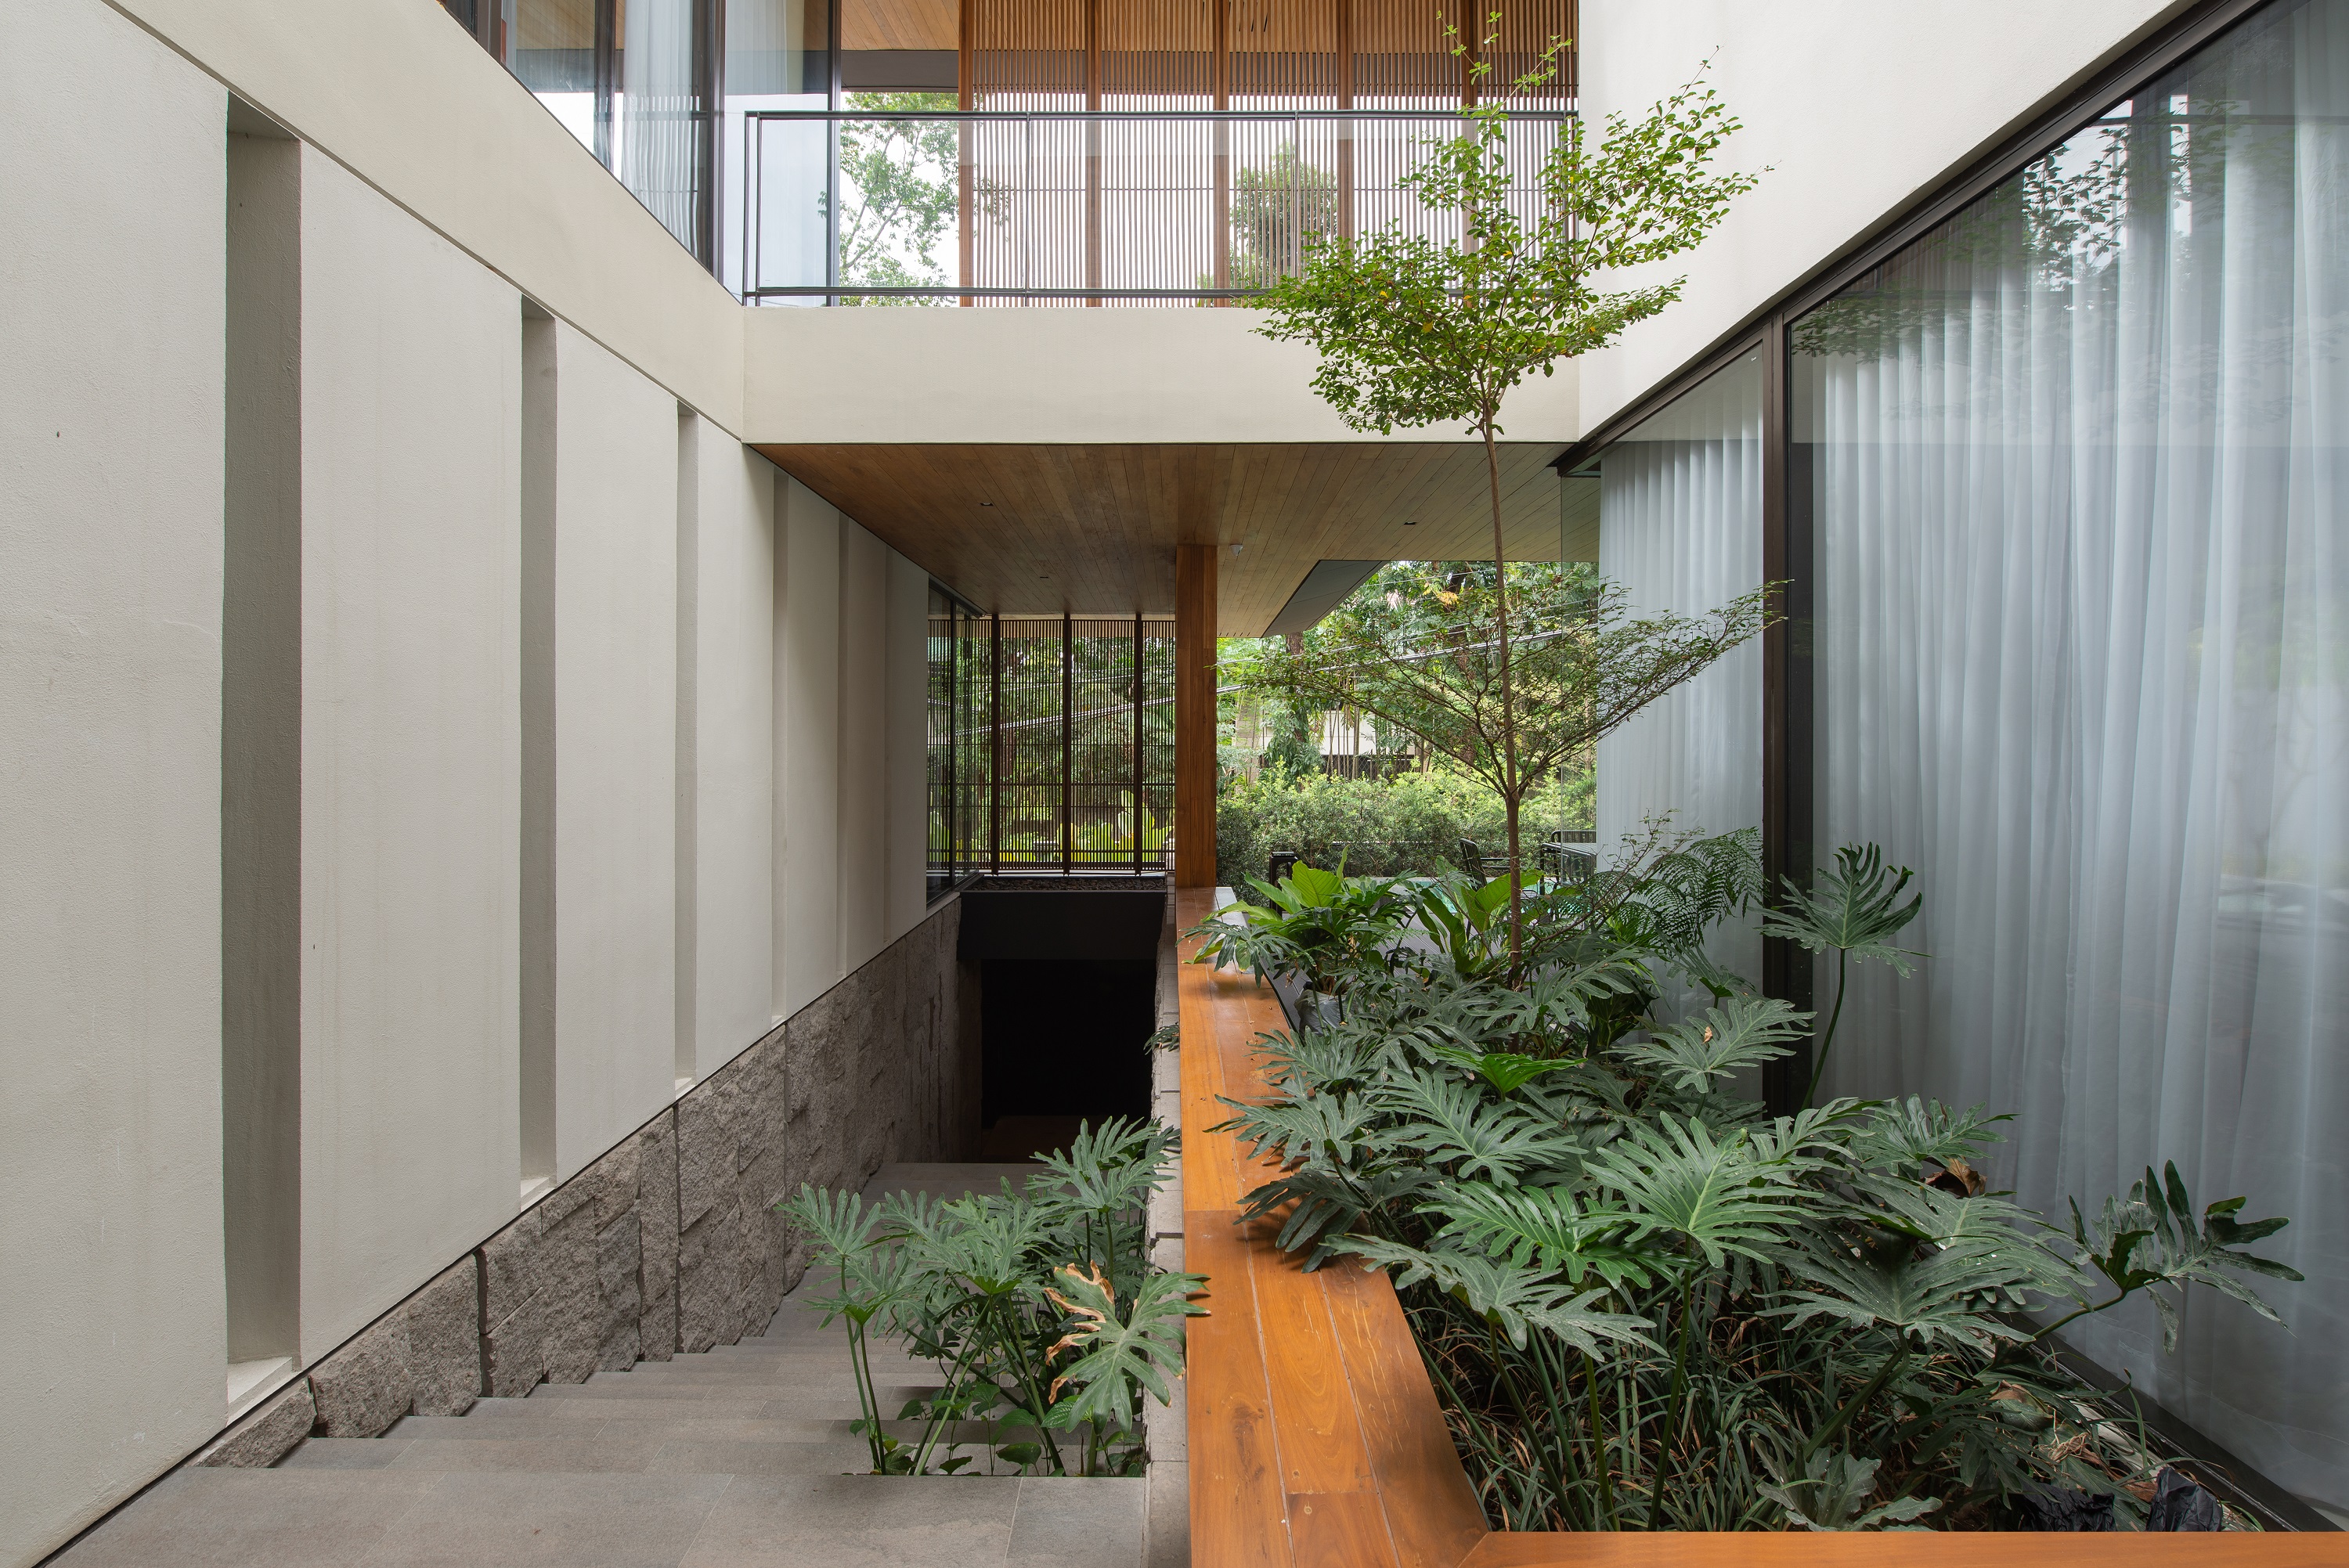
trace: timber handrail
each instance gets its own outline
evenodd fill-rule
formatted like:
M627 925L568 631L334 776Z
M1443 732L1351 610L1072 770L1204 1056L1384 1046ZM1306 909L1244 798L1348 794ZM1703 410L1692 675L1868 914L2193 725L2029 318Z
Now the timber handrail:
M2045 1564L2076 1568L2153 1563L2168 1568L2349 1568L2349 1533L2106 1534L2090 1537L1945 1532L1866 1533L1493 1532L1485 1522L1389 1278L1339 1265L1307 1274L1275 1246L1270 1224L1237 1224L1243 1199L1272 1168L1246 1155L1231 1134L1207 1131L1231 1113L1224 1099L1251 1099L1266 1088L1251 1042L1285 1024L1272 991L1249 976L1188 963L1198 944L1185 942L1179 984L1185 1268L1208 1276L1205 1315L1189 1323L1186 1372L1192 1562L1199 1567L1340 1565L1349 1568L1975 1568ZM1213 912L1209 889L1182 889L1176 896L1180 929L1190 929Z

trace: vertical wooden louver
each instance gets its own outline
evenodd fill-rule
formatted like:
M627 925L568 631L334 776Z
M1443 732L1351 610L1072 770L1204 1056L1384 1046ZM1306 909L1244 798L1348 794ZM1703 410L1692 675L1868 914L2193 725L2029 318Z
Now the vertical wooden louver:
M1534 67L1552 38L1572 37L1575 0L961 0L962 107L996 111L1234 111L1231 119L1132 121L1030 120L966 127L963 184L963 281L973 285L1065 289L1255 289L1297 265L1314 236L1354 233L1392 222L1431 232L1442 224L1397 185L1433 128L1427 122L1339 119L1345 110L1442 113L1505 91ZM1529 109L1559 110L1574 105L1573 54L1565 50L1554 78L1512 98ZM1538 158L1555 128L1527 128L1525 157ZM1481 88L1471 85L1470 58L1490 56Z

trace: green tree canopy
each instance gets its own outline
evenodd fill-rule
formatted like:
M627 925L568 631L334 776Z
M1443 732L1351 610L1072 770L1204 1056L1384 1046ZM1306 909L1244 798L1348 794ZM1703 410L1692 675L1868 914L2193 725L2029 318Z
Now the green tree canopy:
M1580 568L1523 563L1507 569L1515 702L1505 701L1500 642L1493 634L1504 592L1490 563L1401 563L1385 573L1386 593L1358 596L1308 634L1299 653L1272 642L1235 673L1240 685L1280 693L1297 707L1352 708L1407 732L1495 789L1514 821L1524 798L1537 783L1588 752L1597 740L1763 629L1771 620L1772 589L1758 589L1701 616L1635 613L1619 587Z
M1457 422L1480 438L1486 455L1495 565L1506 560L1496 438L1505 395L1534 374L1552 375L1557 362L1604 346L1679 298L1685 280L1674 277L1611 290L1602 285L1630 269L1666 260L1695 246L1758 176L1712 169L1719 146L1740 127L1713 90L1693 80L1634 120L1611 115L1595 144L1580 119L1568 119L1526 190L1512 167L1507 92L1464 111L1460 134L1428 139L1421 161L1400 181L1444 227L1456 219L1457 239L1406 232L1397 222L1365 235L1310 240L1303 270L1278 280L1263 297L1266 336L1310 343L1320 356L1312 386L1352 428L1380 433ZM1523 866L1515 804L1522 793L1512 681L1507 583L1496 577L1490 599L1496 707L1492 743L1507 801L1510 866ZM1550 77L1564 41L1554 41L1538 69L1512 86L1520 94ZM1520 942L1521 920L1512 881L1512 946ZM1470 66L1480 80L1489 70L1487 47Z

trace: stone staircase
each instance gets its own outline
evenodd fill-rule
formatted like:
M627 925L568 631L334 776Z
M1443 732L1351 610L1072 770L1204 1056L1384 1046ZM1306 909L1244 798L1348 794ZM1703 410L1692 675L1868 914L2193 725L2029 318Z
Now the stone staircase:
M1147 1481L987 1476L912 1480L870 1476L867 1445L849 1429L857 1407L844 1331L804 1305L815 1281L792 1293L764 1333L708 1352L596 1375L578 1385L541 1384L525 1398L482 1398L463 1417L406 1416L379 1439L310 1439L271 1470L182 1467L54 1560L59 1568L160 1564L262 1568L492 1568L508 1563L603 1568L961 1568L1135 1567L1169 1561L1174 1540L1149 1542ZM934 1367L877 1346L872 1359L885 1412L936 1386ZM868 1191L909 1185L947 1191L971 1167L885 1170Z

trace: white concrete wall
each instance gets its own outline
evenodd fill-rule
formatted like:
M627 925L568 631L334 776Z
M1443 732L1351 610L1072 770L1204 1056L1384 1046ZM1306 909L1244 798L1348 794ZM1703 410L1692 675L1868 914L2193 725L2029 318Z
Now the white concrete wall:
M840 549L840 638L836 652L840 724L837 842L840 846L836 905L842 937L843 974L882 948L887 934L889 856L887 757L891 551L867 531L843 519Z
M1654 276L1687 276L1682 301L1581 363L1579 430L1591 429L1698 355L1756 308L1984 154L2145 31L2184 8L2177 0L1920 0L1899 5L1856 0L1685 0L1664 14L1641 0L1583 0L1580 15L1581 109L1595 132L1610 112L1636 118L1713 58L1709 79L1745 128L1721 150L1724 167L1770 170L1698 251L1654 269Z
M332 1348L513 1213L517 1171L520 388L520 298L511 287L328 160L302 150L301 1346L305 1362Z
M839 652L842 633L843 523L839 511L787 476L779 480L775 611L775 702L774 1016L783 1018L812 1000L843 974L839 896L842 856L839 840L842 723Z
M775 657L774 1016L781 1018L806 1005L917 923L924 913L926 827L925 676L927 574L794 480L779 475Z
M222 525L225 96L214 83L112 11L86 3L9 7L0 58L0 120L10 152L0 167L0 990L8 1012L0 1037L0 1251L12 1276L0 1308L0 1563L29 1563L220 1426L224 1396L220 1069L220 709Z
M552 597L554 1180L565 1180L643 1122L674 1096L676 1075L676 826L678 410L674 397L580 334L554 323Z
M283 298L258 354L288 406L250 408L289 563L261 580L298 645L262 717L299 731L285 820L297 861L283 965L299 995L289 1355L312 1362L512 1217L523 1168L526 677L540 680L550 1035L548 1176L569 1174L866 958L920 915L922 573L740 445L738 314L642 211L436 8L377 0L322 16L276 0L233 5L71 0L13 11L1 65L1 313L10 371L0 392L0 721L10 761L0 772L0 991L9 998L0 1250L23 1276L0 1304L0 1563L30 1563L189 1453L227 1421L222 1118L222 680L229 84L322 145L295 148L267 217L292 236L267 278L241 273L239 299ZM575 320L541 320L543 398L525 385L524 294ZM536 644L527 616L534 561L545 573Z
M743 312L744 439L777 443L881 442L1030 443L1362 441L1387 438L1349 428L1309 387L1318 360L1309 346L1274 342L1254 333L1261 313L1245 309L1081 309L926 311L764 309ZM1566 443L1580 429L1576 376L1567 367L1516 389L1504 406L1507 439ZM1435 427L1411 434L1422 439L1458 438L1457 428Z
M691 831L681 839L680 921L680 993L692 1024L678 1051L679 1076L704 1077L768 1030L773 1019L774 596L777 469L698 417L687 415L680 451L680 751L679 812Z
M438 5L415 0L363 0L327 5L299 0L113 0L114 4L288 129L346 165L417 218L729 430L740 431L740 310L726 292L533 97Z
M885 940L893 941L919 923L926 910L927 821L927 649L929 576L920 566L891 551L888 562L888 623L885 644L886 754L884 769L886 896Z

